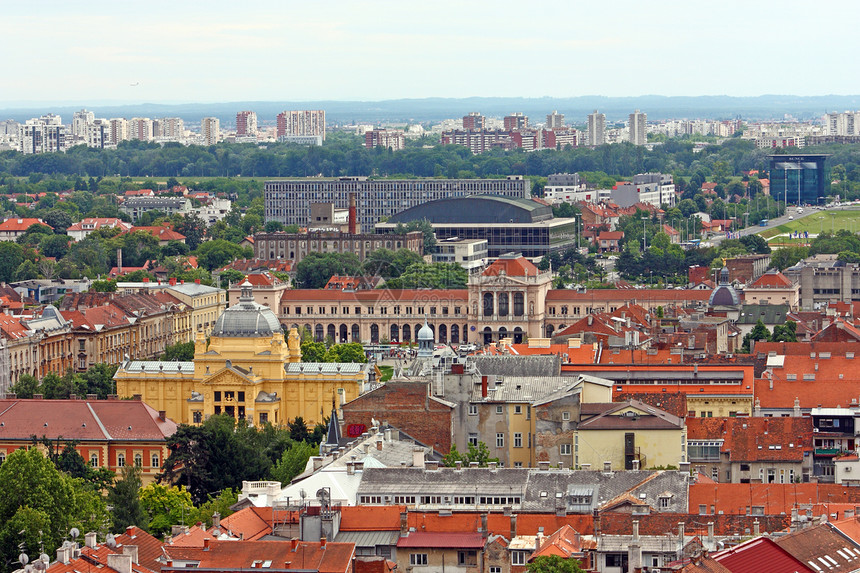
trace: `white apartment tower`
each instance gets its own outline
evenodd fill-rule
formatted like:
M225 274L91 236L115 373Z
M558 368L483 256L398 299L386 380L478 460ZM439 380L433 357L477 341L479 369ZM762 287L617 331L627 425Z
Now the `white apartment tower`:
M560 114L556 111L554 111L546 116L546 129L559 129L564 128L564 114Z
M201 132L205 145L213 145L217 144L220 138L220 122L218 118L210 117L205 117L201 123Z
M645 145L647 142L647 132L646 128L647 122L647 114L641 112L637 109L635 112L629 115L629 142L635 145Z
M277 115L277 138L287 138L295 136L319 136L324 142L326 133L325 110L294 110L290 111L285 111Z
M85 137L87 134L87 126L94 122L94 113L84 109L74 113L71 126L71 134L74 136Z
M34 154L65 151L66 128L62 123L60 116L49 114L36 119L30 119L24 124L19 126L19 150L25 154Z
M236 120L236 137L247 136L257 136L257 116L255 112L251 111L241 111L237 113Z
M587 127L588 135L588 145L593 146L597 146L605 144L605 114L599 113L596 109L593 113L588 115L588 123Z
M841 113L827 113L824 117L824 134L830 136L853 136L860 135L860 112L857 111L853 112L848 111Z

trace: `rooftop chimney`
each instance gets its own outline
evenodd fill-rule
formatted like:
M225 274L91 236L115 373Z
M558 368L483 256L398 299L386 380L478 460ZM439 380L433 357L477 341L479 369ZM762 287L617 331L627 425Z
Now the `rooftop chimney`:
M684 545L685 529L685 522L678 522L678 553L680 554L683 549Z
M122 549L123 551L123 555L127 555L131 557L133 564L138 564L138 545L123 545Z
M107 567L113 569L119 573L132 573L132 556L125 554L108 554L107 559Z
M349 202L348 225L348 233L354 235L357 231L357 224L356 226L357 218L356 195L355 191L349 194Z
M424 466L424 449L420 447L414 447L413 450L413 464L412 462L413 467L420 467Z
M94 548L97 544L97 532L87 532L85 535L85 546L90 548Z
M714 522L710 521L712 522L708 522L707 527L707 541L710 546L714 543Z
M760 523L758 519L755 519L753 523L753 532L755 536L759 536L760 534Z
M636 459L632 460L632 470L634 471L638 471L640 468L640 460Z

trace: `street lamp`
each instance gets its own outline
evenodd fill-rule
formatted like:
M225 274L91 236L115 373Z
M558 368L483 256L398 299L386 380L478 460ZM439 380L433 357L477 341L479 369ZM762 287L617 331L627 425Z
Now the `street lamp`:
M648 217L647 216L643 216L642 218L643 222L643 255L647 249L647 244L646 223L648 219Z

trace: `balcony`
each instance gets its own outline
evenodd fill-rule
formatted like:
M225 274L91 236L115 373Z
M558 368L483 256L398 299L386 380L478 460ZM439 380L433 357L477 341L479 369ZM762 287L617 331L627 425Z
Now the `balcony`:
M814 451L814 455L816 456L833 457L843 452L840 448L816 448Z

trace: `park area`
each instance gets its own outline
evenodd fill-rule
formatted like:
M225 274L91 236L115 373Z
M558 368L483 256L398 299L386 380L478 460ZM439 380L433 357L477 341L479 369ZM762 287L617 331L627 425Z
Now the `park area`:
M846 209L840 210L815 211L804 217L762 230L758 235L766 239L771 246L782 245L808 244L809 240L823 232L834 232L844 229L854 233L860 232L860 209ZM798 237L794 237L794 232L798 232ZM808 232L808 238L804 235Z

